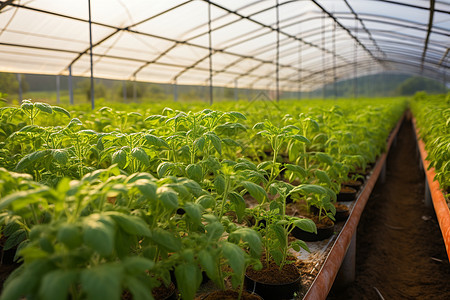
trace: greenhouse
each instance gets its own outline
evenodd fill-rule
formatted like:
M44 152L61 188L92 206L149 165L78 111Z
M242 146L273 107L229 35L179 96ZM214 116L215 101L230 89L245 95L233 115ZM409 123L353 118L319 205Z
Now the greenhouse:
M450 97L447 73L450 66L450 1L357 0L171 0L161 1L83 0L5 0L0 3L0 299L450 299Z

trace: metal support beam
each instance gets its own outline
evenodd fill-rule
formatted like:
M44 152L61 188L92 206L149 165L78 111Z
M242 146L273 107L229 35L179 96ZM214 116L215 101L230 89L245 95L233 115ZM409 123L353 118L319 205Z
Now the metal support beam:
M5 7L11 4L14 0L7 0L7 1L0 3L0 11Z
M429 39L433 25L434 12L435 6L435 0L430 0L429 19L427 33L423 50L421 61L421 69L423 72L424 61L425 63L426 51L427 53Z
M57 98L56 100L57 104L60 104L60 75L56 75L56 86Z
M93 67L93 53L92 34L92 27L91 8L91 0L88 0L89 23L89 33L90 53L90 87L91 93L90 91L91 97L91 109L94 110L95 108L95 103L94 86Z
M21 103L23 99L22 82L22 77L20 73L17 74L18 86L18 91L19 103Z
M209 56L209 102L211 106L213 103L213 64L212 57L213 53L212 44L212 40L211 19L211 2L208 1L208 36Z
M174 101L175 102L179 101L178 100L178 87L176 79L173 84Z
M69 65L68 69L69 73L68 80L69 98L69 101L70 105L73 105L74 103L73 86L72 75L72 65Z
M336 73L336 56L333 56L333 92L334 98L336 101L337 97L336 80L337 80ZM333 36L332 40L333 48L333 52L336 53L336 23L334 23L333 26Z
M276 69L276 101L279 102L280 98L279 80L280 80L279 70L280 68L279 64L280 48L280 33L279 12L279 2L280 1L276 0L276 8L275 6L276 14L276 63L275 61Z
M126 104L127 100L127 81L123 81L122 88L123 95L123 99Z
M322 88L322 99L325 99L326 97L326 84L327 80L326 75L326 64L325 53L326 52L322 51L322 73L323 77ZM321 44L322 48L325 48L325 15L322 11L321 18Z
M238 89L238 80L236 80L238 79L234 80L234 97L235 101L238 101L239 100Z
M137 100L137 84L135 79L133 82L133 101L136 102Z

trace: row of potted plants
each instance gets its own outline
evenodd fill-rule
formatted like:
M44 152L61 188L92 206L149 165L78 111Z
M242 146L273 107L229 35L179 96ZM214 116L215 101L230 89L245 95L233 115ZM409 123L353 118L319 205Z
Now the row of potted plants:
M8 236L7 247L19 246L19 254L25 262L11 277L2 296L6 299L14 299L27 294L46 298L50 284L60 279L61 297L92 298L104 288L114 285L109 294L113 298L120 297L125 289L136 298L152 299L151 288L168 282L172 270L183 299L192 299L201 281L202 271L222 289L227 274L231 274L231 284L242 293L244 273L248 266L281 270L283 266L290 266L288 249L308 248L300 239L291 243L287 236L298 229L315 233L315 224L307 218L286 215L286 200L290 198L306 204L306 211L316 206L319 219L332 219L335 211L333 204L342 182L349 179L349 171L363 171L382 149L387 135L404 107L402 102L380 105L356 116L346 109L317 107L308 114L288 115L252 125L251 117L233 111L223 112L208 109L195 113L164 109L160 115L151 115L142 121L152 129L131 130L122 120L120 129L98 133L88 126L96 123L84 118L73 118L64 126L36 126L36 112L72 118L66 110L39 103L25 102L22 107L2 109L2 128L16 128L1 142L2 166L19 171L29 171L34 178L2 169L3 182L15 182L1 192L2 233ZM96 116L115 115L113 109L105 108L96 112ZM250 209L244 200L250 196L258 203ZM30 276L36 277L31 285L23 286ZM91 286L93 281L105 282L105 286ZM140 113L126 113L130 118L139 117Z

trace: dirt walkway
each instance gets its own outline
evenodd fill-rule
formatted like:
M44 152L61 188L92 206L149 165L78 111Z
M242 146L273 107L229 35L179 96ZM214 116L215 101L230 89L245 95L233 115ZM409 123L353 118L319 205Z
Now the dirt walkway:
M450 299L450 265L448 260L440 231L434 212L431 208L426 208L423 202L424 196L424 176L419 167L415 152L415 143L411 123L406 121L400 129L397 144L388 155L386 180L385 184L377 183L361 218L357 233L356 280L351 286L342 291L332 290L329 296L329 300L352 299L382 299L375 289L386 299Z

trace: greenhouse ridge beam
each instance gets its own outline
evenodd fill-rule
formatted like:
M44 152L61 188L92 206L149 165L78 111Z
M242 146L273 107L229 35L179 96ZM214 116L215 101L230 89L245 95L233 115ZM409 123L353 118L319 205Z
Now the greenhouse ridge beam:
M357 37L351 33L349 29L340 23L334 15L329 12L321 5L315 0L310 0L315 4L325 13L336 22L336 24L344 30L347 31L351 38L355 40L355 42L359 44L374 60L380 63L381 63L379 58L374 55L365 45L361 43Z
M0 11L5 7L11 4L14 0L8 0L6 1L1 3L0 6Z
M423 69L426 54L428 46L429 39L432 27L433 27L434 10L435 6L435 0L430 0L429 19L428 28L422 55L421 62L421 68Z
M354 10L352 6L348 3L348 0L343 0L347 6L354 15L355 17L360 23L363 29L368 35L373 44L375 45L377 49L383 56L384 57L386 57L385 53L384 53L373 38L371 32L368 30L363 21L359 16Z
M116 30L117 31L126 31L137 34L167 41L172 42L178 44L183 44L194 47L202 49L208 51L208 47L191 43L190 42L177 40L161 36L142 32L130 29L131 26L125 27L123 28L101 23L93 21L92 24ZM11 3L10 6L12 6L30 10L72 20L87 23L89 21L84 19L61 14L31 7L19 4ZM239 57L250 59L260 62L271 64L273 63L271 61L259 59L253 56L249 55L243 55L236 53L220 49L214 49L214 52L220 52L234 56ZM142 62L146 64L157 63L157 62L141 60L136 60L132 58L102 55L97 55L95 56L104 57L117 58L125 60L136 61ZM184 68L186 67L186 71L196 66L188 66L163 63L161 65L181 67ZM37 49L47 49L44 47L30 47ZM76 51L66 51L69 52L80 54L80 52ZM307 44L313 47L315 46L308 43ZM196 65L202 61L202 58ZM234 74L230 72L226 72L229 74ZM21 47L17 43L16 46ZM282 66L285 67L291 67L289 66ZM46 48L49 50L51 48Z
M428 8L426 7L416 5L408 3L394 1L388 0L378 0L376 1L383 2L398 5L400 5L408 7L420 9L424 10L428 10ZM448 13L450 12L446 11L445 11L437 9L434 11L441 13L449 14Z

